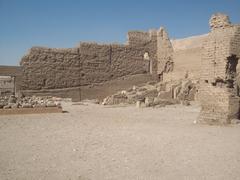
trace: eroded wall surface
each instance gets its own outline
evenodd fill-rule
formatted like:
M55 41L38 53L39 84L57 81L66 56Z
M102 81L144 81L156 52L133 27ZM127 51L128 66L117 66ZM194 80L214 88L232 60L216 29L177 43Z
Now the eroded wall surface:
M28 54L23 57L20 63L23 71L22 90L59 89L90 85L96 83L100 83L104 82L128 75L143 74L149 74L151 66L151 74L157 77L157 74L161 68L161 72L165 72L166 57L171 56L169 53L169 46L171 49L171 43L164 29L160 29L161 34L156 30L152 30L148 32L133 31L128 33L128 42L126 45L112 44L82 43L76 48L63 49L59 49L36 47L31 48ZM168 54L163 57L158 54L159 49L163 53L165 49ZM148 53L149 59L144 58L144 53ZM158 61L162 61L160 66Z
M160 30L156 33L158 33L157 36L157 73L158 74L161 76L163 76L163 72L164 73L172 72L173 70L174 65L173 58L173 49L172 44L169 38L167 33L164 28L160 28Z
M221 14L216 14L211 17L210 22L211 31L208 36L206 40L203 44L202 55L201 75L200 90L200 100L202 108L200 113L199 120L202 122L213 124L217 123L224 124L231 123L231 120L239 118L239 95L238 90L239 88L236 82L237 74L237 68L238 62L240 55L240 25L232 25L229 20L228 16Z

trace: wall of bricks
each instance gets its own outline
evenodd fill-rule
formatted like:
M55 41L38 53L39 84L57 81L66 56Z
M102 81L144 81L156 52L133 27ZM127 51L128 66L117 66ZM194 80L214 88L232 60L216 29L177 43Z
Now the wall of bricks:
M203 123L214 124L226 124L231 123L231 119L238 119L239 113L239 97L234 95L233 92L229 91L229 89L225 87L222 88L214 86L208 83L203 83L201 84L200 95L201 109L199 119L199 121Z
M165 65L167 61L165 59L170 59L172 51L168 51L171 47L171 43L164 28L159 30L153 30L146 32L133 31L128 33L128 41L126 45L116 44L80 43L79 47L66 49L60 49L36 47L31 48L28 54L23 57L20 64L23 71L22 90L58 89L75 87L88 85L96 83L100 83L118 78L126 75L145 74L150 73L150 63L151 63L153 75L157 75L157 74L161 68L161 72L165 72ZM147 51L149 55L149 60L144 59L144 55ZM159 55L159 52L166 52L163 56Z
M173 51L174 53L173 47L167 33L164 28L160 28L160 29L157 33L157 43L158 41L157 48L157 56L158 62L157 67L157 74L162 74L165 72L169 72L173 71Z
M240 55L240 26L231 24L229 19L227 15L221 14L216 14L211 17L210 22L211 31L208 35L207 40L203 43L202 56L201 72L200 93L200 101L202 106L199 119L201 122L226 124L231 122L231 119L238 118L239 116L239 95L236 90L237 66Z
M39 89L43 88L50 89L66 87L71 86L79 86L79 76L80 56L78 48L68 49L57 49L43 48L35 47L31 48L28 54L22 58L20 64L22 68L22 78L21 89Z

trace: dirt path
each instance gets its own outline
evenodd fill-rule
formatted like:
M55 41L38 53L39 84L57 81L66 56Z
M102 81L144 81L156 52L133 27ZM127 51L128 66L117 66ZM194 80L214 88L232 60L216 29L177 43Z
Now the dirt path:
M138 109L134 107L105 107L91 104L85 105L73 105L67 104L63 107L70 113L58 114L0 116L0 179L3 180L41 180L103 180L107 179L112 180L156 180L175 179L198 180L206 179L210 180L214 179L219 180L236 180L240 178L240 126L231 126L227 127L200 125L193 124L193 121L198 117L199 108L194 106L190 107L176 106L170 106L159 109L148 108Z

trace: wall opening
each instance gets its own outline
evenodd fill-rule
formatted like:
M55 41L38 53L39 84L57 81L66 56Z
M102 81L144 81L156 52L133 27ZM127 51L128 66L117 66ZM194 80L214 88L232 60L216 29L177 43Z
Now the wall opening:
M151 75L153 72L153 62L151 58L150 60L149 54L150 53L146 52L144 54L144 60L147 60L148 62L148 71Z
M227 56L226 72L226 82L229 88L233 88L234 86L234 82L236 78L236 70L238 62L238 59L236 55L232 55L228 57Z

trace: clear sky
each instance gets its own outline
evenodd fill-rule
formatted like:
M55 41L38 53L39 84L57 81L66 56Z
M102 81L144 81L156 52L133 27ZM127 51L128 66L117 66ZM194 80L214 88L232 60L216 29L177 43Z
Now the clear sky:
M240 0L147 0L0 0L0 65L18 65L21 58L32 46L42 46L62 48L75 46L81 41L93 41L107 43L116 42L125 43L127 31L132 30L146 30L162 26L166 28L171 38L180 38L209 32L208 21L212 13L221 12L228 14L233 23L240 23Z

